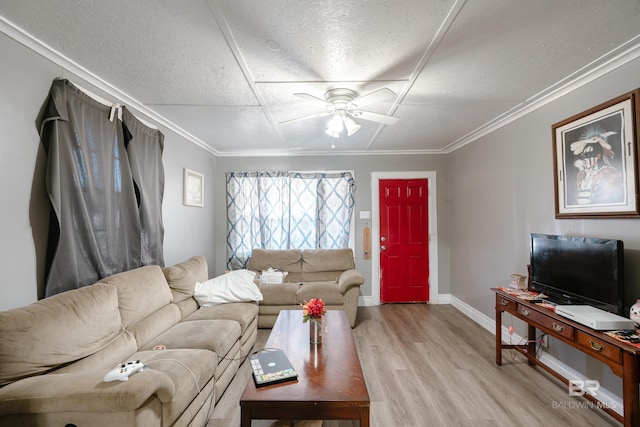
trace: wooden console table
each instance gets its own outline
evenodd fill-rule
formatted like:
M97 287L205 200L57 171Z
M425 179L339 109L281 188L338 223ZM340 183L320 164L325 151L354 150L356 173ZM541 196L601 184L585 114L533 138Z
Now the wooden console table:
M621 377L623 382L623 416L603 404L600 408L627 426L640 426L640 396L639 392L640 372L640 349L583 325L572 321L538 305L516 297L499 289L492 289L496 294L496 365L502 365L502 349L514 349L526 356L530 365L540 367L568 385L570 381L536 358L536 329L541 331L593 357L609 366L614 374ZM523 345L503 344L502 339L502 312L508 313L528 323L528 343ZM584 397L594 403L598 402L597 398L585 393Z

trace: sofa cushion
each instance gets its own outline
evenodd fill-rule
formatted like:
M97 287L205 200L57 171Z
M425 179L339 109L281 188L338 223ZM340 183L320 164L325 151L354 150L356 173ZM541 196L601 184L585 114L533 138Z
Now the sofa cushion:
M305 282L298 291L297 296L297 301L300 305L307 302L314 298L320 298L328 305L342 305L345 299L339 289L337 282Z
M228 304L222 304L211 307L202 307L183 320L185 321L198 320L223 319L236 321L239 323L241 330L241 334L244 334L247 328L255 319L258 315L259 309L257 303L232 303Z
M0 312L0 384L41 373L92 354L106 346L123 333L123 328L118 307L118 297L115 287L99 283L93 285L61 293L21 308Z
M0 414L22 413L73 412L104 412L111 411L115 412L132 411L140 407L154 394L162 401L168 402L175 395L175 387L171 380L166 374L143 371L134 375L127 381L104 382L103 378L108 369L95 369L78 373L52 374L27 378L22 381L11 384L0 390Z
M126 330L105 347L98 351L88 356L56 369L52 372L56 374L69 373L79 373L85 371L95 370L100 368L111 369L119 363L128 360L130 356L138 350L138 345L133 335L130 331Z
M173 295L173 301L177 303L192 297L193 295L196 282L205 282L208 278L208 269L206 259L202 256L195 256L186 261L180 263L170 267L166 267L162 269Z
M146 266L140 268L116 274L103 279L100 281L114 285L117 289L120 312L124 326L127 327L143 319L171 302L173 296L160 266Z
M252 254L250 260L249 269L258 272L271 268L286 271L290 273L286 278L287 281L295 281L300 279L296 275L291 273L301 273L302 269L302 251L297 249L280 250L270 249L261 249L257 248L252 250Z
M343 272L344 271L333 270L329 271L305 272L303 272L303 278L302 282L332 282L337 283L338 279Z
M176 304L168 304L157 311L151 314L142 320L131 325L127 328L127 332L130 332L134 336L139 348L141 347L159 335L177 323L181 321L182 316L178 307Z
M214 352L220 357L224 357L233 346L239 339L241 335L240 327L239 323L231 320L215 319L217 320L197 320L178 323L157 337L141 348L141 350L150 350L159 345L163 345L168 349L206 349Z
M194 298L190 298L179 302L175 304L179 309L182 319L183 319L195 312L198 308L198 303Z
M300 283L284 283L280 284L264 284L260 285L260 290L263 296L263 301L259 304L264 305L283 305L296 304L297 300L296 295L300 286Z
M304 250L302 254L303 264L303 273L305 273L305 280L306 278L306 273L314 272L337 271L341 272L347 270L355 268L354 258L352 249L348 248L343 248L341 249L331 249L309 250Z
M200 390L204 391L207 384L214 376L219 359L213 352L202 349L170 349L159 351L141 351L133 355L131 359L140 360L149 368L132 376L130 380L136 375L143 375L147 371L158 371L169 377L175 387L175 391L170 400L163 405L162 414L162 426L184 425L182 424L174 424L183 413L190 403L194 401Z

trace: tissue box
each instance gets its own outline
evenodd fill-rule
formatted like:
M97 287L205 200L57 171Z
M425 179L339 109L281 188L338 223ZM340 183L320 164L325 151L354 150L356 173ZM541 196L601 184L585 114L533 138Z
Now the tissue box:
M266 284L279 284L283 283L286 276L289 272L273 270L269 270L263 270L260 277L261 281Z
M525 280L526 280L526 276L521 275L517 274L513 274L509 277L511 277L510 288L525 290L527 286Z

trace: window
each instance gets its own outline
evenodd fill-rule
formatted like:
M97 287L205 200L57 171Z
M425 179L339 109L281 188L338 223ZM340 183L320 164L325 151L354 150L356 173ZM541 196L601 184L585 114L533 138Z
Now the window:
M278 249L319 249L348 247L351 222L354 204L355 183L351 172L315 173L293 172L229 172L227 176L227 269L245 268L253 248Z
M101 278L148 264L163 264L162 244L163 234L161 211L164 176L162 164L163 136L157 129L148 128L125 109L122 121L109 116L112 108L93 99L66 80L57 79L53 83L38 120L38 128L43 146L47 154L46 173L47 192L52 206L46 270L45 296L92 284Z

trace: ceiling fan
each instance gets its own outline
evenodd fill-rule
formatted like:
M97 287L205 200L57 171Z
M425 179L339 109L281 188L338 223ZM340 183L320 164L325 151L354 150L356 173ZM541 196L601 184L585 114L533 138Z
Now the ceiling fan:
M319 113L280 122L282 124L287 123L325 116L332 116L327 125L325 133L338 139L342 132L345 128L349 137L356 132L362 127L351 118L358 118L388 125L393 125L399 120L395 117L363 110L359 108L396 96L394 92L387 88L383 88L367 94L360 96L353 90L344 88L335 88L327 91L324 95L324 99L312 95L307 93L295 93L294 95L300 98L323 104L326 111Z

